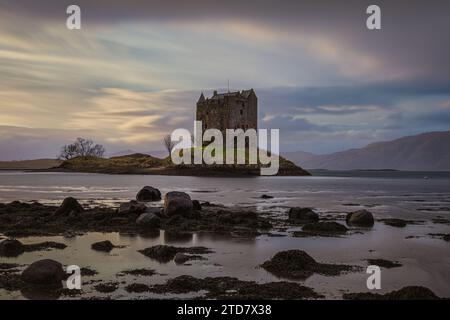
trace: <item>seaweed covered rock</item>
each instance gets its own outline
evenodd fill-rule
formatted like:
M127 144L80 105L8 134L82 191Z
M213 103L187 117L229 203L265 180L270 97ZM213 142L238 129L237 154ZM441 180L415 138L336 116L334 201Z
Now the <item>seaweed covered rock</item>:
M439 297L435 295L433 291L425 287L419 286L407 286L395 291L390 292L385 294L380 294L368 292L356 293L348 293L343 295L343 299L354 300L430 300L439 299Z
M149 186L145 186L137 193L136 198L137 201L149 202L150 201L157 201L161 200L161 191L156 188Z
M178 252L184 253L197 254L205 254L213 252L209 249L204 247L197 246L199 247L177 247L166 245L156 245L151 247L140 250L138 252L152 259L156 260L160 262L168 262L173 259ZM191 258L191 256L188 257Z
M134 200L131 200L131 201L120 204L120 206L118 210L118 214L122 215L131 214L141 214L145 212L147 208L145 205Z
M312 289L293 282L273 282L261 284L251 281L244 281L231 277L208 277L203 279L197 278L187 275L183 275L167 280L166 284L157 284L149 287L149 291L162 294L173 293L184 293L206 291L205 298L210 299L235 299L246 300L275 299L302 299L321 298L322 296L314 292Z
M61 205L54 213L54 215L58 216L62 215L67 216L77 215L85 211L84 210L84 209L75 198L71 197L66 197L63 201Z
M0 256L12 257L17 256L21 254L25 251L25 246L19 241L15 239L7 239L0 242Z
M173 259L179 250L175 247L166 245L157 245L141 250L137 251L148 257L162 262L167 262Z
M149 212L145 212L138 217L136 221L136 224L141 227L146 228L158 228L160 225L160 219L158 216L153 213Z
M66 275L63 269L62 264L56 261L49 259L43 259L45 260L40 260L33 263L24 270L21 275L21 279L25 282L30 284L44 286L62 286L62 281Z
M292 207L294 208L290 208L288 213L289 221L292 222L299 223L316 222L320 219L317 213L315 212L310 208Z
M288 250L286 251L278 252L269 260L263 263L261 267L277 276L293 279L305 279L315 273L326 275L337 275L344 271L349 271L358 268L351 266L319 263L304 251L300 250Z
M367 260L370 265L375 265L379 267L388 268L388 269L390 268L401 267L402 265L402 264L396 261L392 261L384 259L369 259Z
M108 240L104 240L106 241L102 241L94 243L91 246L92 249L97 251L110 252L115 246Z
M394 227L401 228L406 227L407 223L407 221L402 219L394 218L391 218L387 219L380 220L382 221L387 225Z
M325 221L327 222L323 222L309 223L303 226L302 231L305 232L321 235L345 234L348 230L345 226L336 222L331 221Z
M193 208L193 203L190 197L187 193L175 191L167 193L164 198L164 214L168 217L175 215L189 215Z
M182 264L189 260L189 256L181 252L178 252L174 257L174 262L177 264Z
M363 209L364 210L359 210L354 212L348 213L346 217L346 221L347 225L352 225L364 227L372 227L374 224L374 218L371 212L368 211Z

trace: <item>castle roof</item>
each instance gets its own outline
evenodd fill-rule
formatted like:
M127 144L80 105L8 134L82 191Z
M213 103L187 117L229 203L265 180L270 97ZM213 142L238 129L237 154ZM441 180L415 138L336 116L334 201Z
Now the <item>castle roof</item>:
M246 99L249 97L252 92L254 92L253 89L248 89L250 90L242 90L242 92L239 91L222 93L217 93L217 91L214 91L213 96L209 99L222 99L226 97L242 97Z

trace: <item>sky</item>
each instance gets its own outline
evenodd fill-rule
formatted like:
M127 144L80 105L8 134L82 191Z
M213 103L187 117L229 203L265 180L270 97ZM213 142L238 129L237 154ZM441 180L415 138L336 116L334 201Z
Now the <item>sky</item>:
M162 138L177 128L193 129L196 102L201 92L210 97L213 90L225 91L229 80L231 91L254 88L258 98L259 127L280 129L280 147L283 152L300 150L320 154L364 146L373 142L426 132L450 130L450 1L367 1L363 0L335 1L262 0L258 1L167 0L163 1L74 0L0 0L0 160L18 160L57 156L61 146L79 137L89 138L104 145L109 155L127 149L143 152L163 149ZM66 29L66 7L75 3L81 7L81 30ZM372 3L381 7L381 30L368 30L366 9Z

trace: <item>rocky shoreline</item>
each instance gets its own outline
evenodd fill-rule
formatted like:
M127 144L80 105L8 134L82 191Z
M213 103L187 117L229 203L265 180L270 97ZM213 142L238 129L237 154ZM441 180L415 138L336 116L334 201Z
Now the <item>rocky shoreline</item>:
M157 188L146 186L139 191L135 200L122 203L118 208L84 207L74 198L68 197L58 206L49 206L35 202L27 203L16 201L0 205L0 232L5 238L0 243L0 257L16 257L26 252L41 250L65 250L66 244L54 242L23 244L14 238L32 236L63 236L68 238L91 232L117 232L125 234L152 235L163 230L174 237L182 237L186 235L207 233L225 235L238 238L254 238L261 235L276 236L288 227L302 227L293 233L293 237L336 237L347 236L354 232L363 232L373 227L375 219L371 212L363 210L348 213L344 223L320 216L310 208L290 208L284 216L275 216L240 207L231 207L194 200L186 193L176 191L165 193L162 206L158 205L163 196ZM207 277L202 279L187 275L167 279L166 283L150 285L142 282L128 283L124 289L129 293L145 295L149 293L159 294L204 292L198 297L208 299L321 299L323 295L299 283L315 274L331 277L336 277L346 273L364 272L363 267L358 265L331 264L317 260L301 249L279 251L270 259L257 266L279 278L280 282L259 283L231 277ZM83 299L83 292L65 289L61 283L67 277L60 262L44 258L24 267L13 263L0 263L0 289L22 292L23 297L36 298L36 291L48 298L72 296ZM148 258L163 263L174 261L176 265L183 265L193 261L206 261L214 249L203 247L178 247L167 245L157 245L137 251ZM406 287L390 294L345 293L341 298L348 299L407 299L438 298L430 289L418 287ZM116 276L130 275L146 277L157 277L158 273L151 269L126 269ZM119 281L95 283L95 290L100 293L112 293L120 287ZM89 250L108 252L120 246L107 240L91 243ZM401 267L400 263L380 258L367 260L368 264L376 264L383 268ZM378 220L398 229L415 222L397 219ZM82 273L87 277L97 274L96 270L83 268ZM436 235L447 242L448 235Z

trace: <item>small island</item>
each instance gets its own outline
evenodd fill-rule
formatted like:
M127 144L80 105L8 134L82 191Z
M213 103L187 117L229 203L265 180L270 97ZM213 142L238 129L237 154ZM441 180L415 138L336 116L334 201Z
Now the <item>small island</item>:
M259 176L260 172L259 165L179 165L172 164L170 157L162 159L145 154L138 153L129 155L108 158L104 158L92 156L80 156L63 161L59 166L41 171L98 173L109 174L137 174L160 175L199 176L234 176L238 177L249 176ZM280 167L277 175L282 176L310 176L309 172L296 165L292 162L280 156Z

